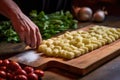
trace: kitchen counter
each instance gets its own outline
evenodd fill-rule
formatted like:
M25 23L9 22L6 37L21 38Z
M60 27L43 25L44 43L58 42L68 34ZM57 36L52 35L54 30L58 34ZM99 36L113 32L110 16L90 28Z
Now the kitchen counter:
M88 75L83 76L75 75L71 73L68 73L67 71L56 69L50 69L45 71L45 77L44 75L43 80L120 80L120 75L119 77L120 71L120 67L119 69L120 63L120 56L117 56L117 57L111 60L106 63L103 64L103 65L87 74ZM113 27L120 27L120 17L115 16L113 17L114 16L111 16L107 17L105 21L101 23L87 22L80 22L79 24L79 28L81 28L90 24L94 24L105 25ZM5 53L7 52L2 49L6 48L5 49L5 50L7 49L8 52L13 53L16 51L13 51L17 49L17 48L19 49L18 52L19 52L24 48L20 48L22 47L20 46L25 47L25 45L19 44L15 45L17 44L13 44L12 45L14 45L14 47L10 46L7 45L11 45L11 44L8 44L3 43L1 44L0 45L0 53L2 50L4 54ZM10 58L8 57L12 56L16 54L9 54L11 55L4 56L0 56L0 58ZM4 46L2 45L4 44ZM5 46L6 44L7 46ZM17 47L16 49L15 48L16 47Z
M120 64L120 56L116 57L115 59L111 60L103 65L103 66L100 67L87 75L79 79L80 80L120 80L120 74L119 76L120 72L120 66L119 68Z

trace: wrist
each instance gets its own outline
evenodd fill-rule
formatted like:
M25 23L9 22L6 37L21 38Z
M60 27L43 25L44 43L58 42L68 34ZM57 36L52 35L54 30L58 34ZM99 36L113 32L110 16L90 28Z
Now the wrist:
M24 12L15 10L9 14L9 18L12 20L14 19L18 19L24 14L22 13Z

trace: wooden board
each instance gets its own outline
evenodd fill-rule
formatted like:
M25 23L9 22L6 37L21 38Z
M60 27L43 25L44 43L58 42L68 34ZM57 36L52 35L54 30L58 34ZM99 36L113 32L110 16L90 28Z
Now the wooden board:
M119 55L120 53L120 39L110 44L104 46L95 50L85 54L77 58L69 60L65 60L60 58L48 57L42 55L42 53L37 53L37 52L33 50L29 50L21 53L17 55L10 58L8 59L16 61L23 64L28 65L33 67L38 68L45 70L48 68L54 68L52 67L59 68L64 70L68 70L66 71L71 72L78 75L85 75L91 71L94 70L106 62ZM88 26L83 29L86 29L91 26Z

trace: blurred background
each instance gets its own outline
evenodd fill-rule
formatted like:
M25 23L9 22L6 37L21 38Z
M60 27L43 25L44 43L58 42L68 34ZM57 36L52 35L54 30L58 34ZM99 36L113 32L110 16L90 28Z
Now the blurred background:
M120 5L120 0L14 0L25 14L28 15L29 15L29 14L32 10L36 10L40 12L41 11L43 11L48 14L56 11L62 10L66 11L67 10L71 11L72 10L72 6L77 6L81 7L86 6L90 7L93 11L94 12L99 9L102 9L104 6L106 11L107 10L108 11L108 15L117 16L119 16L120 14L120 7L119 3ZM0 15L0 20L2 20L6 19L4 16Z
M120 7L119 3L120 5L120 0L73 0L73 5L76 6L82 7L85 6L89 6L91 9L92 7L92 9L94 12L99 9L102 9L104 7L106 8L104 9L108 11L108 15L119 16L120 14Z

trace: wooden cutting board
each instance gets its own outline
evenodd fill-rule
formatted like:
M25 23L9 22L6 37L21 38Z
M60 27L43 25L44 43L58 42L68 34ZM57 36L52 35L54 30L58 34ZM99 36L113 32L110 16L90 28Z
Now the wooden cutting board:
M54 67L66 70L75 74L81 75L85 75L93 70L94 70L106 62L112 59L120 54L120 39L112 43L107 45L103 46L102 47L90 52L83 55L77 58L69 60L65 60L60 58L48 57L44 56L43 53L38 53L34 50L28 50L21 53L10 58L8 59L15 61L16 61L22 64L28 65L33 67L42 69L44 70L51 67ZM81 29L88 29L88 27L92 27L91 26L87 26L87 27Z

